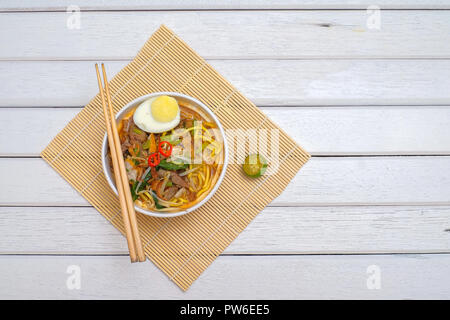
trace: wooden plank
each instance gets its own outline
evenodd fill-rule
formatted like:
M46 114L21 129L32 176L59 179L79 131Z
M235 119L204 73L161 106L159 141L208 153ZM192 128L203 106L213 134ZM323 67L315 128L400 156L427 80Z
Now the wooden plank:
M359 155L376 154L450 154L450 108L429 106L423 107L393 107L367 107L317 108L263 107L262 110L313 155L342 155L355 154ZM0 156L36 156L65 125L73 117L82 109L79 108L1 108L0 113ZM27 134L32 127L33 135Z
M416 207L404 206L377 206L367 207L269 207L262 211L256 218L226 250L224 254L319 254L380 253L450 253L450 235L449 206L420 206ZM0 254L28 254L32 253L49 254L127 254L126 241L119 232L92 207L2 207L0 211Z
M8 156L38 156L43 149L49 144L53 137L57 135L76 114L82 110L80 108L0 108L0 154Z
M261 106L281 106L364 105L450 105L450 60L210 60L211 65L254 103ZM0 65L0 106L10 107L17 106L82 106L88 103L98 91L93 72L94 61L2 61ZM108 74L113 75L126 65L127 61L107 61Z
M67 24L70 14L63 12L37 12L3 13L0 22L0 42L8 45L3 47L0 53L0 59L12 60L31 59L47 60L60 59L70 60L85 59L129 59L134 56L148 38L162 23L172 29L195 50L206 58L258 59L333 58L450 58L450 12L446 10L386 10L382 11L379 29L366 27L372 13L363 10L247 11L242 11L139 11L85 12L81 14L80 29L68 28Z
M368 107L304 107L300 108L286 107L261 107L266 114L313 155L399 155L450 154L450 108L441 106L416 106L400 107L396 106ZM0 108L0 156L37 156L58 132L79 112L82 108Z
M101 0L79 0L75 3L80 7L82 11L93 10L194 10L198 9L203 10L229 10L272 9L365 9L369 6L374 4L372 0L286 0L269 1L265 0L231 0L223 1L187 0L166 1L162 0L154 0L150 2L145 0L130 0L125 2L120 0L110 0L106 2ZM24 0L20 1L14 0L4 0L0 6L0 11L66 11L69 6L73 5L73 1L67 0L60 0L57 2L50 0ZM434 0L430 1L422 0L398 0L394 1L378 0L375 4L384 9L448 9L450 6L448 2L444 0Z
M368 205L450 205L449 193L450 187L450 156L422 156L420 157L314 157L303 167L286 189L272 204L277 206ZM86 201L46 163L42 159L34 158L1 158L0 163L0 205L7 206L15 205L20 206L60 206L87 205Z
M450 298L450 254L439 255L373 255L349 256L221 256L206 270L187 292L183 292L151 263L130 264L127 256L111 257L93 257L73 256L69 257L11 256L0 256L0 298L5 299L189 299L446 299ZM75 277L72 268L79 268L80 289L69 290L66 283ZM379 275L380 285L379 289L374 289L372 280Z
M308 151L315 155L368 155L449 154L450 140L450 108L442 106L410 106L402 107L398 106L366 107L357 106L353 107L271 108L263 108L264 112Z

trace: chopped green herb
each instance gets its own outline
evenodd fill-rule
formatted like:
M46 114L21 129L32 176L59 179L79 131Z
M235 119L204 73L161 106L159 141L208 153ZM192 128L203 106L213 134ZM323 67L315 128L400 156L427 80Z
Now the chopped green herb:
M177 138L172 135L168 135L160 137L160 141L166 141L172 144L173 145L178 145L181 141L182 140L177 137Z
M165 159L162 159L159 164L158 167L161 168L168 170L177 170L186 169L189 165L186 163L179 163L169 162Z
M155 207L158 209L162 209L167 207L160 205L158 200L153 190L151 190L151 194L155 202Z
M135 190L135 193L137 193L143 190L144 190L148 183L148 182L152 176L151 173L151 171L148 171L148 172L142 179L141 185L139 186L139 190ZM137 188L137 185L134 187Z
M137 193L136 188L138 184L138 182L134 180L130 180L130 181L132 184L131 191L130 189L133 201L135 201L138 197L136 193Z

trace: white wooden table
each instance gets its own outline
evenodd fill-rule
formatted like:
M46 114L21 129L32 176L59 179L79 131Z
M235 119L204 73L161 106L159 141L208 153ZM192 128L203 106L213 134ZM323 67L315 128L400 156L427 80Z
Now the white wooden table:
M270 1L162 1L90 1L10 0L0 4L0 298L182 298L254 299L267 298L450 298L450 0L370 0ZM313 156L281 196L272 202L201 276L185 294L151 263L130 265L124 238L39 157L39 153L97 91L93 62L106 61L111 75L125 66L162 22L171 28L302 145ZM81 6L80 29L68 29L67 20L74 14L66 12L68 5ZM73 275L70 266L80 266L82 288L69 290L66 280ZM374 12L365 10L373 3L381 8L379 29L374 28Z

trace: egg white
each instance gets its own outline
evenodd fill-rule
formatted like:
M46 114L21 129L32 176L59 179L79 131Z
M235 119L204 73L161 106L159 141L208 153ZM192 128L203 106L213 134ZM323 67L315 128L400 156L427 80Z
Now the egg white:
M140 104L135 111L133 117L134 123L142 130L149 133L161 133L172 129L176 127L180 122L180 110L178 110L176 117L172 120L168 122L160 122L153 118L151 110L151 103L157 98L155 97L147 100Z

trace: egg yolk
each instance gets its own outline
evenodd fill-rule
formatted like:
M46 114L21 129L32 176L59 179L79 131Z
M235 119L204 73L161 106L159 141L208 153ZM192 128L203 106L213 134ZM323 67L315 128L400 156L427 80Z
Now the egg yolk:
M175 98L167 96L160 96L153 101L151 105L151 109L152 115L155 120L159 122L168 122L174 119L177 115L179 111L179 107L177 102Z

